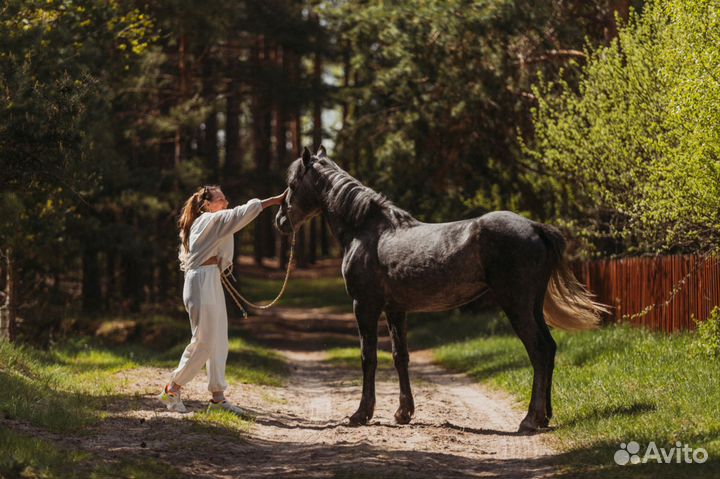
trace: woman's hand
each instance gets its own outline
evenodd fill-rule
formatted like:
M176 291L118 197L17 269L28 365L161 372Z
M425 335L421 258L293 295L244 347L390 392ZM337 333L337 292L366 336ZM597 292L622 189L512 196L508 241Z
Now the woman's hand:
M261 201L262 205L263 209L264 209L270 206L281 205L283 202L287 194L288 190L287 188L283 193L277 196L274 196Z

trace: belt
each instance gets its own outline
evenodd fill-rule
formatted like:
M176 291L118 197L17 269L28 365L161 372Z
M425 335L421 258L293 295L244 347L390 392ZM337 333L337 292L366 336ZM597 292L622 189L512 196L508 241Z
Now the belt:
M213 265L215 265L219 264L218 258L217 256L213 256L211 257L203 263L202 262L201 266Z

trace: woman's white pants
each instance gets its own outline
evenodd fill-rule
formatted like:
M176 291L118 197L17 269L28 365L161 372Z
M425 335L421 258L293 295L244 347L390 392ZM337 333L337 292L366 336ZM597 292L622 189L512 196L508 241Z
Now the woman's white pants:
M208 391L213 392L224 391L227 387L225 380L225 367L228 354L228 326L226 306L221 280L221 273L217 265L207 265L186 271L183 292L183 301L191 322L192 337L181 358L178 366L172 374L171 380L181 386L186 384L206 365L208 380Z

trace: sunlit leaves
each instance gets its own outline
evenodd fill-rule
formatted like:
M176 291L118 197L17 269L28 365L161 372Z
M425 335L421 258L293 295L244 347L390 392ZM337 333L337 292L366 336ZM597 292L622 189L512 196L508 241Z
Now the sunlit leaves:
M536 92L540 102L534 113L535 133L534 146L526 152L547 174L535 182L538 187L555 198L548 203L556 216L572 220L577 233L590 239L585 246L590 251L597 248L605 252L648 252L716 249L720 235L720 179L718 165L720 153L720 57L718 53L720 4L712 1L686 2L678 0L658 0L646 6L641 16L635 16L611 46L593 51L577 95L568 85L545 83Z

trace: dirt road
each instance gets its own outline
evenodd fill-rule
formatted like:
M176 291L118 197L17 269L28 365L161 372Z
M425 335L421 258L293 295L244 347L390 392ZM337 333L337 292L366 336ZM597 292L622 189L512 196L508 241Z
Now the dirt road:
M127 391L139 394L135 409L117 410L115 418L106 422L96 439L109 450L132 452L143 442L147 453L171 463L186 474L207 477L449 477L546 477L553 474L552 450L546 435L518 436L515 432L524 412L506 396L479 386L464 376L450 373L433 364L428 351L411 352L411 377L415 394L416 412L411 425L399 426L394 423L393 414L398 404L397 375L392 367L384 366L378 370L376 412L369 426L347 427L347 417L356 409L360 395L360 363L352 369L327 362L321 344L348 340L356 344L354 321L350 315L303 309L278 309L272 314L252 318L242 324L256 339L276 346L289 363L291 374L284 387L238 385L230 389L228 397L258 415L249 432L240 440L224 438L201 432L177 436L172 433L181 415L160 410L149 392L160 388L168 372L163 370L140 369L124 373ZM186 403L192 411L203 408L207 397L202 376L186 387ZM113 420L123 431L122 437L112 441Z
M87 451L97 460L113 463L119 459L150 460L149 464L168 463L184 476L261 478L278 477L345 478L383 477L418 478L501 477L512 478L553 476L553 452L548 435L519 435L514 432L523 416L522 408L505 395L482 387L462 375L450 373L433 364L428 351L411 351L410 368L416 407L415 415L410 425L395 425L393 414L398 405L398 381L393 367L384 363L378 370L376 412L368 426L348 427L346 418L355 411L360 398L361 380L359 353L356 367L344 366L326 360L327 343L358 346L353 316L320 310L278 308L270 315L257 316L240 323L256 340L275 347L287 360L291 373L284 386L232 385L227 396L257 416L247 432L232 434L217 426L199 427L185 415L165 411L154 397L167 380L168 369L140 368L118 373L118 391L107 399L107 418L82 434L64 436L50 433L18 421L9 421L11 427L78 451ZM205 378L203 373L184 388L184 399L191 415L206 408ZM381 336L381 347L388 349L387 336Z

